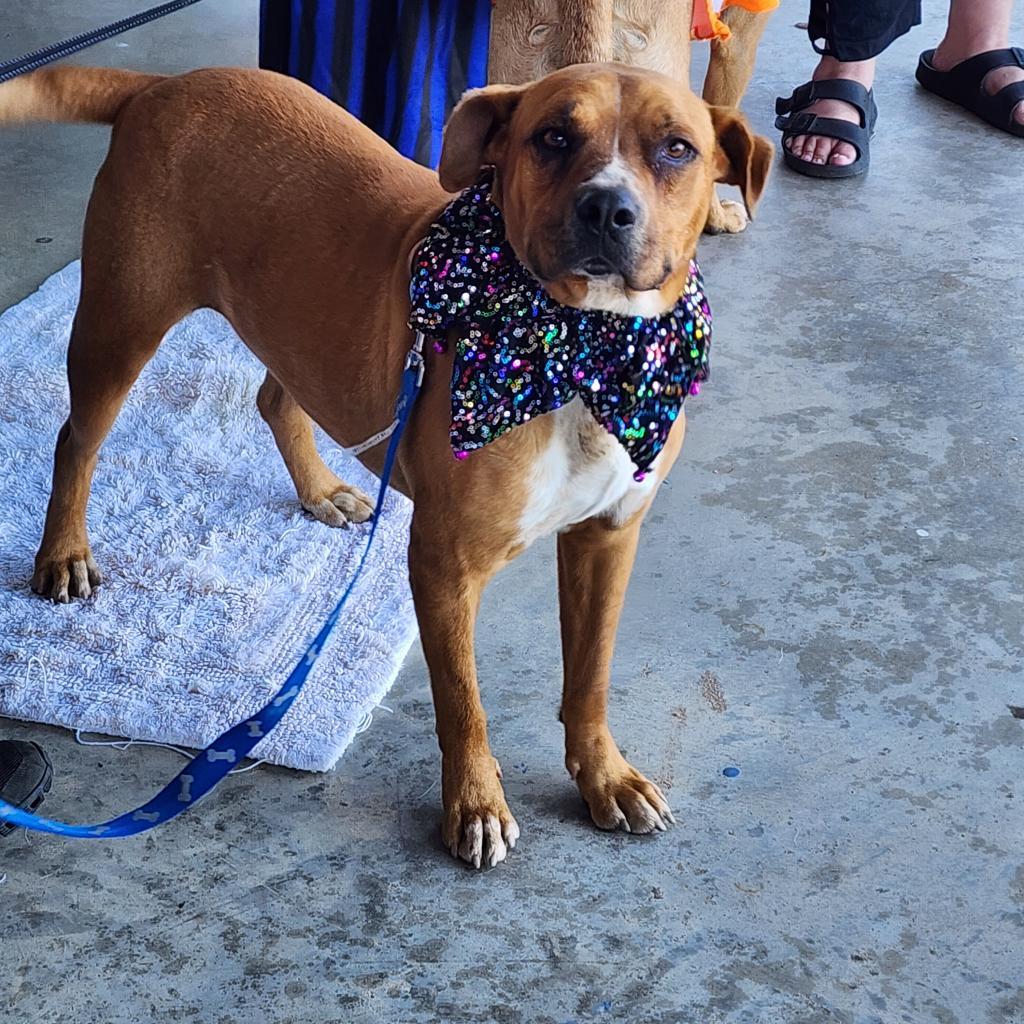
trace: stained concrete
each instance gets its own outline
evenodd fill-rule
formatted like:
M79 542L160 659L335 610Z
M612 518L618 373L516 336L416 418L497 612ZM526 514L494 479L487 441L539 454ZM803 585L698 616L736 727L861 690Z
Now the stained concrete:
M848 183L809 182L779 169L755 225L744 237L708 239L700 250L717 316L713 380L694 404L685 452L648 521L621 631L614 692L613 725L628 754L667 790L680 825L654 839L596 833L562 767L553 545L540 543L493 584L484 603L477 647L493 742L524 837L506 864L480 875L455 864L438 842L438 765L425 665L414 652L376 722L327 777L264 768L236 779L192 817L147 838L89 845L19 834L0 843L0 989L24 1022L245 1021L562 1023L613 1020L683 1024L1003 1024L1024 1019L1024 865L1021 819L1024 725L1007 708L1024 703L1021 519L1024 490L1023 146L920 92L911 79L915 55L941 33L935 4L921 29L887 53L877 94L882 114L869 177ZM89 180L107 144L100 129L39 127L5 134L0 152L0 306L12 303L73 255ZM166 780L179 762L164 751L86 751L61 731L3 722L0 732L43 740L59 773L48 810L82 821L127 807ZM254 4L220 0L92 51L89 61L168 69L253 58ZM770 26L746 109L769 132L772 103L811 63L790 2ZM34 0L4 14L0 58L123 13L134 4L87 0L74 11Z

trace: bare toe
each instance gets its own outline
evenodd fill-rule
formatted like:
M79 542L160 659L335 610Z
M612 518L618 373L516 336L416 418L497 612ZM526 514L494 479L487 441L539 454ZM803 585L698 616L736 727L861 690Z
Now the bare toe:
M825 164L830 156L835 140L827 137L818 136L814 138L814 142L808 158L815 164Z
M833 149L829 161L832 165L848 165L854 162L857 157L856 151L852 145L844 142L838 142Z

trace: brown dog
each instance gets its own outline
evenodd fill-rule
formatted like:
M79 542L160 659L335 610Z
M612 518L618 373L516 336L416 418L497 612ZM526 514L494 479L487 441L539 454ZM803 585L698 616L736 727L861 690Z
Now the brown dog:
M300 83L266 72L209 69L173 78L71 67L42 71L0 86L0 120L112 121L113 141L89 204L83 240L82 291L67 358L72 408L56 444L53 488L32 586L59 601L88 596L100 580L86 533L86 503L98 451L136 377L173 324L198 306L219 309L269 370L258 399L304 507L330 526L366 520L371 501L329 471L314 447L311 418L343 446L357 443L389 422L411 337L407 325L410 254L450 198L492 164L511 245L559 302L651 316L676 303L718 180L737 184L751 208L762 192L773 149L734 111L710 107L668 77L611 64L568 68L527 87L491 86L467 95L448 122L439 176L404 159L348 114ZM614 636L644 513L683 443L684 419L681 415L651 473L637 484L624 451L576 401L510 432L462 462L453 459L448 437L452 354L448 353L428 353L425 385L402 445L395 485L415 500L408 562L424 650L429 665L442 758L444 842L454 854L477 866L502 861L520 833L504 797L477 687L473 634L479 597L490 576L541 534L557 532L565 677L561 713L566 732L566 763L599 827L649 833L672 818L662 794L621 756L605 721ZM588 278L564 247L582 185L629 197L637 214L619 273ZM575 147L555 166L540 155L538 139L555 130L572 133ZM664 146L685 147L693 157L668 169L658 161ZM363 457L379 472L383 444Z
M701 39L715 30L708 22L708 0L493 0L488 76L491 83L524 84L573 63L615 61L664 73L683 83L689 83L692 33L699 30ZM740 2L725 7L720 19L728 36L711 38L709 63L703 86L703 97L709 104L738 108L753 73L758 46L772 11L771 2ZM743 205L719 198L716 193L712 199L705 228L708 233L741 232L749 222ZM721 0L715 0L714 7L722 7Z

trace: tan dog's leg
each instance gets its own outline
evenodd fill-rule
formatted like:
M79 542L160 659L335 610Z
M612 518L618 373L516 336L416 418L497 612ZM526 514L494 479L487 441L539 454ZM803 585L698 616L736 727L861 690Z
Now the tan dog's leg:
M257 407L270 428L295 487L302 506L317 519L330 526L345 527L351 522L362 523L372 516L374 506L370 498L360 489L346 484L327 467L316 449L311 419L275 377L268 371L257 396Z
M88 598L102 577L92 556L86 528L86 509L99 450L136 378L154 353L174 318L155 324L131 324L126 307L89 299L87 286L74 321L67 360L70 393L70 415L58 433L54 462L53 484L42 538L31 583L33 591L65 604L72 597Z
M474 651L474 627L482 589L491 572L469 568L470 561L443 538L417 524L414 511L409 553L410 578L424 651L430 674L439 743L442 755L443 842L452 854L478 867L503 861L519 836L519 828L506 803L500 780L500 765L490 752L485 714L480 700Z
M635 556L643 511L618 528L606 520L592 519L558 536L559 595L564 665L564 686L560 717L565 727L567 768L577 784L595 823L602 829L622 828L635 834L662 830L674 819L662 792L623 758L607 725L607 702L615 635Z
M738 107L747 88L754 69L759 42L772 12L751 12L739 7L728 7L721 16L731 30L730 39L723 41L716 40L711 43L711 55L703 90L703 99L714 106ZM704 231L711 234L740 232L747 226L749 219L742 203L730 200L721 200L715 192Z

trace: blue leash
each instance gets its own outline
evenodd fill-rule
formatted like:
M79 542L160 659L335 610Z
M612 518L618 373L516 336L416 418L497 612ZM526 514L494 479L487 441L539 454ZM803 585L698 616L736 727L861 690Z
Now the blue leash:
M0 799L0 821L26 829L80 839L121 838L141 834L159 826L181 814L217 786L239 762L249 755L253 748L278 725L301 691L363 571L374 540L398 449L424 378L423 335L417 331L415 342L406 359L400 392L395 407L395 426L387 450L371 525L359 563L343 594L320 630L282 686L264 707L217 738L150 800L136 809L98 825L73 825L46 818L15 807Z

